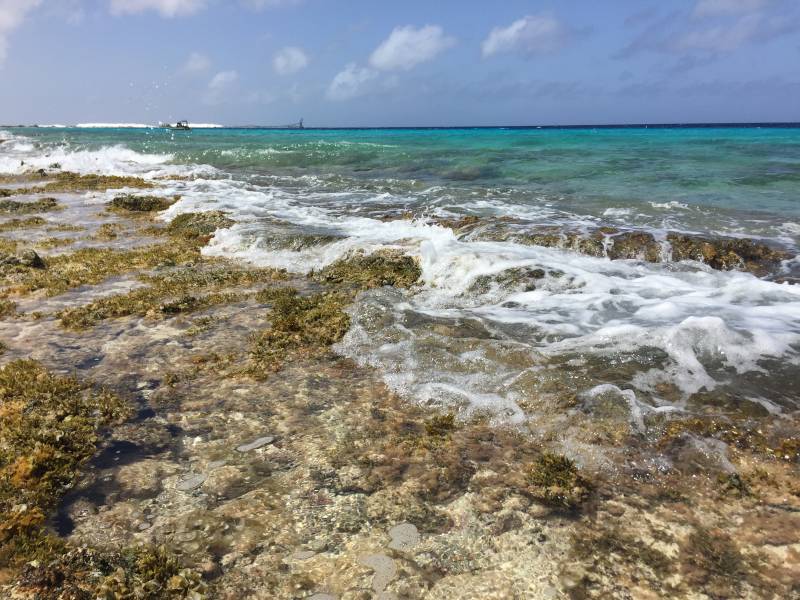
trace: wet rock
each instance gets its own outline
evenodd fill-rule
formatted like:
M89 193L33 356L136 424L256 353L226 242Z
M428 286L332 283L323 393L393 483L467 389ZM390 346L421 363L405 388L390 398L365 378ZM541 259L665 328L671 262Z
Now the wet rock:
M712 438L701 438L686 434L672 441L668 454L672 458L674 466L677 470L686 475L707 474L720 475L718 474L728 475L736 472L735 468L728 458L727 453L728 446L720 440Z
M742 239L720 238L714 239L673 233L669 233L666 239L671 243L673 261L692 260L703 262L715 270L745 270L760 276L767 273L782 261L792 257L786 252L777 250L751 239Z
M607 256L613 260L624 259L630 259L643 260L649 262L659 262L661 255L661 246L650 233L630 231L622 233L612 237L612 242L607 251Z
M157 212L165 210L177 201L179 197L169 198L147 195L124 194L116 197L109 203L109 208L131 212Z
M229 218L221 211L205 211L207 212L189 213L184 213L179 215L172 220L167 228L169 234L189 239L206 238L214 234L216 230L231 227L235 222Z
M421 275L421 269L417 261L412 257L395 250L381 250L370 254L359 252L353 253L331 264L314 275L315 279L321 282L340 284L350 284L362 289L368 289L387 286L407 288L417 283Z
M222 497L231 495L231 491L240 487L244 478L242 474L238 468L231 466L221 466L211 471L203 483L203 490L218 497Z
M479 276L470 287L470 291L483 294L488 292L495 285L507 290L522 291L524 292L536 290L537 282L544 278L548 274L542 269L525 267L507 269L497 274Z
M154 497L161 491L161 487L164 476L168 474L165 470L165 465L160 461L153 459L145 459L118 467L115 478L116 483L124 491L126 496L140 498Z
M274 436L264 436L254 440L251 442L241 445L236 448L237 451L243 453L249 452L255 450L271 443L275 440Z
M29 269L45 269L46 265L43 259L32 249L25 249L15 253L8 253L0 252L0 268L5 267L15 267Z
M402 523L391 528L388 533L391 539L391 541L388 546L391 549L405 552L410 550L420 542L420 536L416 526L410 523Z
M207 477L205 474L194 474L180 481L176 485L176 489L183 491L190 491L195 489L199 487L206 481Z
M444 218L438 218L433 220L433 223L442 227L452 229L458 233L463 233L464 231L473 229L481 223L481 218L475 215L467 215L459 218L450 219Z

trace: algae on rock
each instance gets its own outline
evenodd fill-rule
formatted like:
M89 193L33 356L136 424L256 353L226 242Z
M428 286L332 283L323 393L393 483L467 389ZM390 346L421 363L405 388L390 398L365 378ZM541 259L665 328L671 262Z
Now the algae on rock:
M326 351L328 347L342 339L350 326L350 316L343 310L350 300L349 296L339 293L322 293L311 296L302 296L293 288L283 288L265 295L260 298L272 302L272 310L270 314L271 327L254 338L251 350L251 374L261 376L280 369L284 360L294 354L313 355Z
M360 289L367 289L385 286L391 286L405 288L410 287L419 281L422 273L419 264L414 258L396 250L382 250L369 254L361 252L351 254L327 266L312 276L315 280L326 283L353 285Z
M62 208L55 198L46 197L33 201L26 202L11 200L0 200L0 213L26 214L28 213L43 212L56 210Z
M112 209L136 213L137 212L157 212L165 210L174 204L180 197L167 198L149 195L144 195L125 194L116 197L109 203L109 207Z
M77 477L79 467L94 454L100 430L111 424L121 422L129 415L128 406L116 396L105 390L93 390L90 385L72 378L53 375L37 362L29 360L17 360L0 368L0 501L0 546L25 544L30 536L38 534L47 514ZM2 553L3 562L11 559L7 548Z
M216 230L231 227L235 222L227 217L223 211L207 211L206 212L184 213L177 215L169 224L166 229L166 232L171 235L188 239L199 239L208 238L213 235Z

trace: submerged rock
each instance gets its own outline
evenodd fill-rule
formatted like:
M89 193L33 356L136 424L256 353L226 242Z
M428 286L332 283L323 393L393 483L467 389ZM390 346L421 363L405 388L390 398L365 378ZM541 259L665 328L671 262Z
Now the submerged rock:
M109 204L109 208L132 212L154 212L166 210L179 199L179 197L167 198L149 195L142 195L126 194L115 197Z
M236 449L238 452L245 453L262 447L273 442L275 438L272 436L265 436L257 439L249 443L238 446Z
M420 536L416 526L410 523L402 523L391 528L388 533L392 541L387 545L391 549L401 551L409 551L420 542Z
M223 211L207 211L206 212L188 213L184 213L177 216L171 221L167 228L167 232L171 235L192 239L208 237L214 234L215 230L229 227L233 225L234 221L227 217Z
M199 487L206 481L207 477L205 474L194 474L180 481L176 485L176 489L183 491L190 491L195 489Z
M394 579L397 574L397 568L394 561L388 556L381 554L373 554L362 556L358 561L363 565L373 570L374 574L372 581L373 590L377 593L383 592L387 585Z
M26 249L13 254L0 252L0 268L5 267L19 267L31 269L45 269L46 265L42 258L32 249Z
M12 200L4 200L0 201L0 213L13 213L17 214L26 213L51 211L61 207L55 198L45 197L34 201L24 202Z

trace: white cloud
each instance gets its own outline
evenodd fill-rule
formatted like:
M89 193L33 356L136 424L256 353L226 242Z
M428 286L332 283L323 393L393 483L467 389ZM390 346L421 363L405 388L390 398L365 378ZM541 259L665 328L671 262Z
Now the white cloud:
M500 53L516 52L530 56L552 53L563 47L569 38L570 32L558 19L549 15L527 15L516 21L507 27L497 27L492 30L487 38L482 44L482 51L484 58Z
M731 52L749 43L764 40L770 40L789 32L796 30L796 24L780 18L769 19L759 14L748 14L737 19L732 23L695 31L688 32L678 37L674 43L674 48L678 51L702 51L716 53Z
M271 8L277 8L299 4L304 0L242 0L242 5L253 10L261 10Z
M455 44L455 39L445 35L441 27L433 25L427 25L418 29L411 26L399 27L395 28L387 39L380 44L370 57L370 65L377 69L389 71L394 70L409 70L422 63L430 61L443 51Z
M140 13L151 10L156 11L165 17L187 16L195 13L205 8L207 4L207 0L111 0L110 9L112 13L116 15Z
M693 13L697 17L709 17L714 16L756 12L763 8L768 4L769 0L698 0Z
M211 80L208 86L210 90L221 90L229 87L238 81L239 76L237 71L233 70L223 71L216 74Z
M350 63L340 72L334 77L327 90L326 95L328 99L338 101L350 99L363 94L366 90L365 85L377 76L377 73L371 69L359 67L354 63Z
M0 0L0 66L4 62L7 55L8 45L8 35L15 29L20 26L29 12L41 4L41 0Z
M220 104L228 98L239 80L238 72L234 70L218 72L210 81L206 92L202 100L207 104L212 105Z
M303 69L308 65L309 60L303 49L296 47L285 47L276 53L273 59L273 67L276 73L282 75L286 75L294 73Z
M191 53L182 70L188 73L201 73L207 71L211 66L211 60L206 56L197 52Z

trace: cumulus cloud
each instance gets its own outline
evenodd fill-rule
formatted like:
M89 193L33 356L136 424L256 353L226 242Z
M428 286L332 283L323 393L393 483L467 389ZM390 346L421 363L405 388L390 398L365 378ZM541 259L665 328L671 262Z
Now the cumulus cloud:
M366 93L366 85L378 75L375 71L368 68L360 67L354 63L350 63L340 72L336 75L330 84L326 92L327 99L337 101L341 101L350 99Z
M422 63L430 61L443 51L455 44L455 39L446 35L441 27L434 25L427 25L420 28L409 26L395 28L387 39L382 42L372 54L369 61L371 66L377 69L386 71L399 70L409 70Z
M308 57L302 49L297 47L285 47L276 53L273 59L273 67L276 73L280 75L288 75L299 71L303 69L308 65L309 61Z
M197 52L191 53L184 66L183 70L188 73L202 73L208 70L211 66L211 60L206 56Z
M768 4L769 0L698 0L693 12L694 16L699 17L706 17L744 13L752 13L760 10Z
M156 11L165 17L187 16L195 13L205 8L207 4L207 0L111 0L110 9L112 13L116 15L129 14L134 14L152 10Z
M41 4L41 0L0 0L0 66L5 60L7 55L8 45L8 35L14 30L20 26L29 12Z
M542 15L527 15L507 26L494 28L482 44L482 52L484 57L489 57L496 54L514 52L529 56L548 54L557 51L565 45L570 36L570 30L553 16L544 14Z

